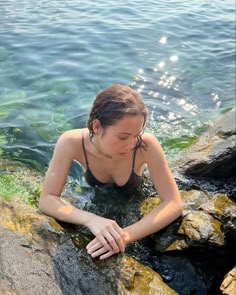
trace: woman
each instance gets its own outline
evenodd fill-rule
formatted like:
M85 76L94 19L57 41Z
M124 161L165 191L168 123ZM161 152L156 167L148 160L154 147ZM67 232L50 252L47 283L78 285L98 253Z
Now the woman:
M127 244L160 230L181 215L182 207L180 195L175 181L168 166L162 149L157 139L151 134L143 133L147 115L147 110L139 93L124 85L113 85L98 93L92 107L87 124L87 128L67 131L61 135L56 145L53 156L44 181L38 207L47 214L59 220L70 223L84 225L96 236L87 246L87 252L93 257L99 256L100 259L105 259L116 253L124 251ZM144 168L148 168L154 185L162 203L137 222L122 229L114 220L105 218L64 203L60 196L67 177L70 166L73 160L77 160L85 170L85 178L91 186L102 186L108 183L113 183L118 188L126 193L133 193L140 185Z

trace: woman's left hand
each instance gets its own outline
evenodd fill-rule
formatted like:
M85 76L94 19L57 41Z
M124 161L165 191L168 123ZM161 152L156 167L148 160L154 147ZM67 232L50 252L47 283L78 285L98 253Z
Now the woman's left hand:
M103 260L111 256L120 252L119 249L115 250L110 250L108 251L102 244L98 239L99 238L95 238L87 245L86 250L87 248L87 253L93 258L100 256L99 258L102 260Z

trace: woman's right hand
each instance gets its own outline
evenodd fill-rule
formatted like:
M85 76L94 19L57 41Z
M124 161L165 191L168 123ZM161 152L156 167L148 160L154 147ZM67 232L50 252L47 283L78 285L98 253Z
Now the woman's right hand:
M85 224L101 243L107 250L107 251L111 251L113 250L117 252L124 252L125 248L124 238L124 234L122 228L113 220L94 215L89 221Z

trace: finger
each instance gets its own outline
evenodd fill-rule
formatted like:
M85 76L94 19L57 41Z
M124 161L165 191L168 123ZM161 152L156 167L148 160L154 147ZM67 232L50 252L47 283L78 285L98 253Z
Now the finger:
M109 231L109 232L106 233L105 237L109 243L112 247L113 250L117 250L117 247L120 251L124 252L125 248L125 245L123 237L124 235L123 230L120 230L120 228L116 223L113 228L112 226ZM120 231L122 234L121 236L119 233ZM117 231L118 228L118 233Z
M100 242L102 243L103 247L104 247L108 250L106 251L111 251L112 249L112 247L109 241L105 235L105 237L101 234L100 233L97 237ZM111 239L110 237L112 236L108 233L107 236ZM112 239L114 240L113 237Z
M91 247L100 241L96 238L98 237L96 237L86 246L86 250L87 249Z
M113 237L115 240L116 244L121 252L124 252L125 250L125 245L122 237L121 237L119 233L118 233L114 230L112 230L111 233ZM116 249L114 248L113 248L114 250Z
M120 250L119 247L118 243L117 242L113 236L110 232L106 232L105 237L105 238L111 247L111 250L116 250L114 251ZM112 230L113 234L114 232L118 235L114 230Z
M103 247L101 248L96 251L92 253L91 252L91 257L94 258L101 255L102 254L106 253L107 252L111 252L115 253L112 251L108 251Z
M114 227L115 231L119 234L119 237L115 236L115 237L119 245L119 247L120 251L124 252L125 250L125 234L122 228L116 223L115 222ZM113 234L115 235L115 233Z
M103 255L102 255L98 258L101 260L103 260L115 254L118 254L113 251L109 251Z
M90 254L95 251L103 247L103 246L100 242L99 240L99 242L92 246L88 248L87 249L87 253Z
M107 240L106 241L106 237L104 238L100 233L100 235L94 238L86 247L87 250L95 245L99 242L100 242L102 246L104 246L109 252L109 250L113 250L113 249L114 246L114 250L118 250L116 249L120 247L115 244L114 245L113 243L113 247L109 244L111 243ZM105 235L108 237L110 236L110 238L109 238L111 242L115 240L114 239L109 233ZM102 243L102 240L104 240L104 243Z

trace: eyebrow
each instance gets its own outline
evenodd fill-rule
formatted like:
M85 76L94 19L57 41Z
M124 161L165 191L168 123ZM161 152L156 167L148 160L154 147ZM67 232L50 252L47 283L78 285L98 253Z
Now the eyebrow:
M133 135L131 133L121 132L118 134L123 135ZM142 131L141 129L137 134L136 136L138 136Z

